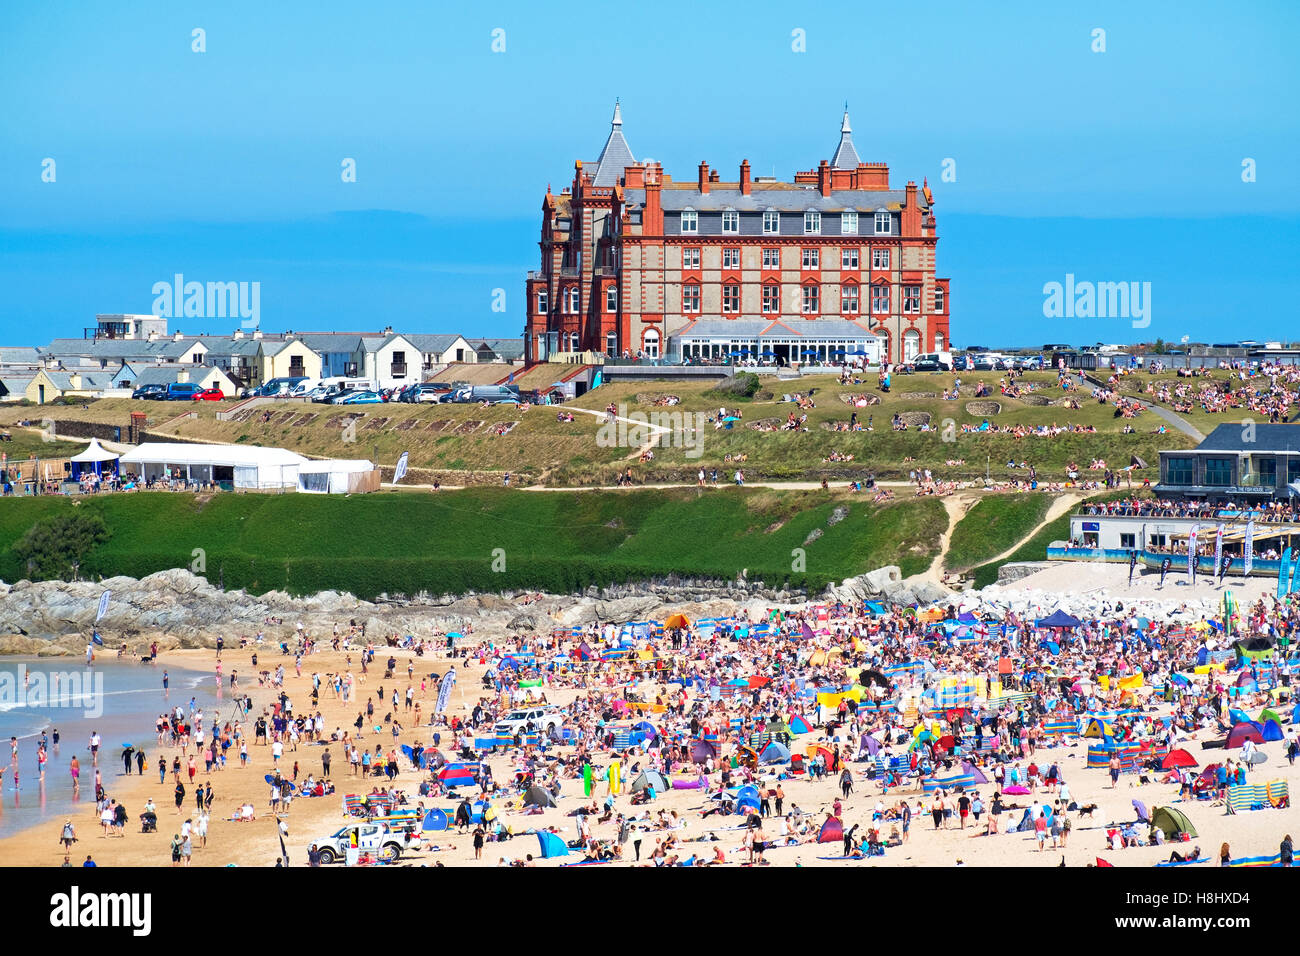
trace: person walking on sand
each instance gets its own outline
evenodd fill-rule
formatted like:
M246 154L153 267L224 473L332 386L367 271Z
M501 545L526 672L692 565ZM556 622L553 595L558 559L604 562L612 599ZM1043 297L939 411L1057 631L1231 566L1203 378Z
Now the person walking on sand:
M1113 789L1117 787L1121 764L1118 755L1112 755L1109 762L1109 771L1111 782L1110 788Z
M475 858L476 861L481 860L482 849L484 844L484 829L480 826L473 831L473 843Z
M77 758L75 755L71 758L70 765L70 772L73 784L74 794L79 793L79 782L80 766Z

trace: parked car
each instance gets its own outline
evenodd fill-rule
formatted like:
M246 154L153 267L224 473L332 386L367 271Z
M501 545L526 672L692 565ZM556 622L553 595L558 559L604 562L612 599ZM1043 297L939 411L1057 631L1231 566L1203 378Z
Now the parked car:
M378 393L371 391L358 391L338 397L334 400L333 404L378 404L383 403L384 399Z
M559 712L547 707L536 707L513 711L493 727L498 734L502 732L512 735L528 732L535 732L548 736L552 730L563 725L563 717Z
M224 393L221 389L215 388L208 388L197 392L192 396L193 400L212 401L222 401L225 397Z
M452 391L452 387L445 383L425 383L416 387L412 400L416 402L431 403L438 402L441 396Z
M202 391L202 387L196 383L171 383L167 386L166 399L172 401L193 399L196 394Z
M162 384L148 384L137 387L132 393L132 399L153 400L165 400L167 396L167 386Z

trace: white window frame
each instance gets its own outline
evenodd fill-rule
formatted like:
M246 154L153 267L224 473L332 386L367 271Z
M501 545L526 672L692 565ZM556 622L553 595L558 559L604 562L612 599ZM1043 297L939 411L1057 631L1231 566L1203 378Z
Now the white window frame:
M659 358L660 352L660 335L657 329L649 329L644 333L643 340L643 350L648 357L654 359Z
M819 314L820 310L820 286L816 283L810 283L802 286L801 299L801 314Z
M741 295L739 283L733 282L728 282L722 284L722 294L721 298L722 306L722 312L725 314L738 314L740 311L740 301Z
M879 210L874 213L874 231L876 235L887 235L891 234L892 217L888 211Z
M618 291L616 287L609 287L606 291L606 311L609 313L618 313Z
M801 259L802 269L807 270L815 270L820 268L820 249L813 247L801 249Z
M701 256L701 251L699 247L684 247L682 250L683 261L682 268L686 271L698 271L700 268Z
M858 215L857 211L845 211L841 213L841 235L857 235L859 226Z
M734 209L727 209L722 212L722 218L721 233L729 235L738 235L740 231L739 227L740 223L739 213Z
M698 213L692 209L684 209L680 214L680 228L682 234L698 234Z
M580 289L576 286L571 286L567 291L568 295L567 314L579 314L581 310L580 303Z
M908 284L903 286L902 292L903 306L902 310L904 314L919 314L921 311L921 286L914 284Z
M536 295L537 295L536 304L536 313L544 315L548 314L549 300L549 294L547 289L538 289Z
M767 282L762 285L762 312L765 314L779 314L781 297L779 284L775 282Z
M617 353L617 332L613 330L607 332L605 338L606 354L613 355Z
M682 286L682 312L689 314L698 314L701 310L701 288L699 284L693 283L689 283Z
M856 247L846 247L841 249L841 268L855 271L859 269L860 257L860 250Z
M762 231L764 235L776 235L780 233L780 212L774 209L764 210Z
M871 314L889 314L890 310L892 297L889 285L879 284L873 284L871 287ZM878 297L883 298L883 307L878 307Z
M724 247L722 251L722 269L740 270L740 247Z
M935 331L935 336L934 340L935 344L935 351L945 351L945 338L943 330L940 329Z
M821 235L821 213L816 210L806 210L804 214L804 235Z
M847 283L841 286L841 313L846 314L858 314L860 307L860 287L855 283Z
M763 247L762 268L770 270L780 270L780 247Z
M945 290L941 287L934 288L934 312L937 314L944 314L946 306L946 297Z
M874 248L872 251L872 269L876 271L888 271L890 268L890 249L886 248Z

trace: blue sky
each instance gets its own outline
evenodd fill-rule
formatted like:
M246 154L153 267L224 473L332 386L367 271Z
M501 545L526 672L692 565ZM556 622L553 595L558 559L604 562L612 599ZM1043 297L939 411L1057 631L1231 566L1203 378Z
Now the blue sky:
M1035 3L921 3L884 18L857 4L718 6L673 2L578 18L567 5L497 4L458 10L422 3L172 4L139 0L130 4L6 4L0 25L0 344L41 343L56 335L78 335L96 312L148 312L152 285L179 272L192 279L261 282L263 326L272 329L382 328L505 336L521 329L523 272L536 266L540 200L548 182L557 190L571 180L574 159L594 159L605 139L614 96L622 98L625 134L638 159L652 157L682 179L703 159L728 177L748 157L757 175L789 176L832 154L846 99L862 159L889 162L894 185L928 177L937 202L939 272L952 278L953 339L957 344L1288 336L1300 241L1300 120L1293 102L1300 70L1292 53L1300 18L1297 4L1097 3L1050 11ZM1042 285L1069 273L1086 280L1152 282L1152 325L1139 333L1122 320L1065 320L1044 329ZM222 331L219 321L184 320L186 332ZM356 160L357 182L341 182L343 159ZM193 29L205 30L206 53L191 50ZM496 287L506 289L506 312L491 311ZM956 182L941 181L944 159L955 160ZM1255 162L1256 182L1241 181L1245 158ZM44 159L55 160L55 182L42 182ZM491 49L496 28L504 30L505 52ZM1096 29L1105 30L1105 52L1094 52ZM792 50L794 31L802 31L806 52Z

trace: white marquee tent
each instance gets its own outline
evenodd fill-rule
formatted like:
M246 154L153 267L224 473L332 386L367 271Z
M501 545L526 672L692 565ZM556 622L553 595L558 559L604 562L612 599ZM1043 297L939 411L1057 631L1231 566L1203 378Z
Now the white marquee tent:
M170 443L144 443L120 457L120 468L137 472L147 480L170 477L191 481L227 483L237 489L284 490L298 490L299 469L310 460L285 449L255 446Z
M379 490L379 476L374 464L368 460L346 460L333 459L307 461L298 468L298 490L305 493L344 494Z

